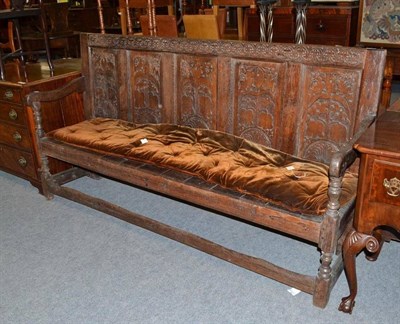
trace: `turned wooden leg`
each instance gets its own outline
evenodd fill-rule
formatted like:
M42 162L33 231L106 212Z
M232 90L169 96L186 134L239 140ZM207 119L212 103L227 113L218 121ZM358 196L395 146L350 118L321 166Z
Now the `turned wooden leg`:
M390 105L392 86L393 73L394 61L393 57L389 56L388 55L386 62L384 73L383 85L382 87L381 106L378 113L378 115L379 115L385 111Z
M51 192L49 188L49 181L53 181L51 179L51 174L49 170L48 159L46 156L42 156L41 161L41 167L40 172L42 187L42 192L45 197L49 200L53 199L54 195Z
M356 258L357 254L365 248L370 252L373 253L377 252L379 249L379 242L374 236L365 234L352 230L347 236L344 243L343 248L344 269L346 274L350 292L349 296L343 298L340 304L338 309L343 312L351 314L355 303L355 299L357 292L356 262Z

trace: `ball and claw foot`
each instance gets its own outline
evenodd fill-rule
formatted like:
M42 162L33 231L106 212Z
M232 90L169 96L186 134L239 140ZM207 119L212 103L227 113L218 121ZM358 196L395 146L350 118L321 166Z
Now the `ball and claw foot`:
M343 312L346 313L351 314L355 303L354 297L350 296L342 298L342 300L338 308L338 310Z

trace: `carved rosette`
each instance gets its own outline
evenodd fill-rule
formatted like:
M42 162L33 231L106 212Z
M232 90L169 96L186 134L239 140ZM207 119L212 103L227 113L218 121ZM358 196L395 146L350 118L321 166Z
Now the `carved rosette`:
M359 71L352 71L337 73L322 68L316 69L309 74L309 78L306 82L306 87L307 91L303 121L305 126L304 128L302 154L303 157L324 162L330 161L332 153L338 150L338 144L346 142L351 138L354 126L351 122L358 106L356 106L358 93L356 90L360 83L361 79Z
M132 85L133 93L132 104L134 121L141 123L156 123L161 122L162 114L162 107L161 96L162 90L160 85L161 73L161 55L142 55L133 57L133 81Z
M261 144L272 146L273 132L275 122L275 111L277 104L280 100L277 97L277 93L279 78L279 70L280 64L273 64L255 65L241 60L236 66L238 79L235 91L237 95L236 112L237 116L236 120L241 122L235 125L235 133L243 137Z
M94 49L92 55L92 69L93 73L92 78L94 80L93 84L95 115L101 117L118 118L119 96L119 89L117 76L116 57L112 51L106 51L103 49L98 50Z
M216 107L217 90L216 87L217 71L217 60L203 57L198 57L180 56L179 63L178 90L179 101L178 109L180 109L180 116L181 122L188 126L195 127L208 128L213 127L213 121L216 117L212 115Z

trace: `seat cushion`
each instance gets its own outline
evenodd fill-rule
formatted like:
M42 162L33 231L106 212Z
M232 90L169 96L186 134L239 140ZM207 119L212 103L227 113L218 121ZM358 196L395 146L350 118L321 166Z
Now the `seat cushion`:
M187 173L227 188L251 195L289 211L306 215L321 215L325 212L328 201L328 165L303 159L266 147L233 135L217 131L167 124L149 124L139 125L120 120L101 118L96 118L50 132L47 136L81 147L88 148L102 153L150 163ZM355 198L357 183L357 175L347 172L343 179L340 202L342 206Z

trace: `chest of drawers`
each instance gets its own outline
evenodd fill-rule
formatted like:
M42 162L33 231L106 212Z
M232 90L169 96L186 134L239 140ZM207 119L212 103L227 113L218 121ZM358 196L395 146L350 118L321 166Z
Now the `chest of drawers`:
M352 46L356 44L357 25L358 17L358 6L312 6L307 9L306 43L313 44ZM273 11L273 42L294 43L295 39L296 25L296 10L292 7L276 7ZM259 13L252 13L248 11L245 17L245 30L247 27L248 40L256 41L260 41L260 22Z
M40 161L38 157L38 151L35 138L35 130L32 110L25 103L25 96L32 91L39 90L51 90L60 87L70 80L80 76L80 72L72 72L56 76L29 82L14 82L0 81L0 169L28 180L41 191L41 187L40 176L38 170L40 166ZM57 126L57 119L62 117L53 118L52 103L45 107L47 114L44 118L46 121L46 132ZM61 170L67 167L56 161L51 162L53 169Z

